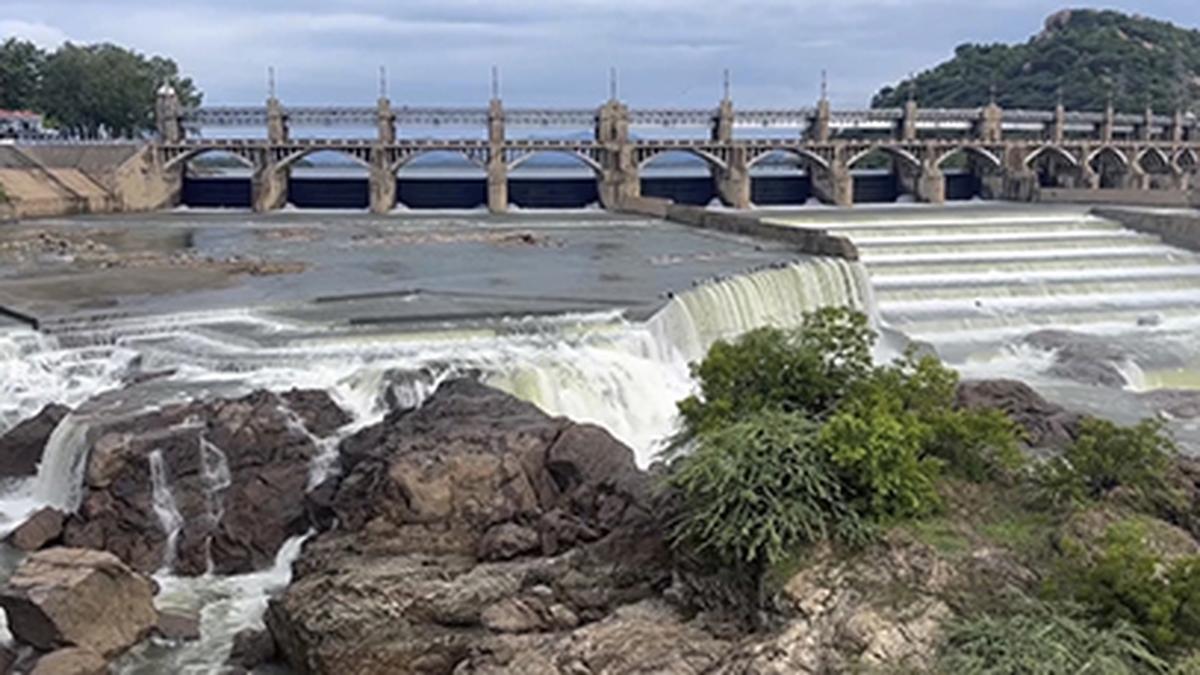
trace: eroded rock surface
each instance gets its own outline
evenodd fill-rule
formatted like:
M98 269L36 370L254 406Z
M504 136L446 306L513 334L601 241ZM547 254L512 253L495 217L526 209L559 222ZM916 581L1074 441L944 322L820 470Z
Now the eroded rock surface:
M81 507L68 521L63 535L66 545L111 551L139 571L151 572L167 566L177 573L194 576L210 570L220 574L249 572L270 565L284 540L307 531L313 525L305 501L313 458L319 453L317 433L330 433L349 419L324 392L293 392L281 395L261 391L237 400L221 400L174 405L155 412L92 429L90 437L95 439L90 452ZM173 522L180 527L172 550L167 526ZM161 470L156 488L155 463ZM165 523L161 511L170 514Z
M1077 435L1083 416L1049 402L1028 385L1016 380L973 380L960 383L956 395L956 405L961 408L974 409L996 408L1003 411L1025 430L1027 442L1034 448L1063 448L1073 442Z
M157 624L158 615L153 605L154 585L150 580L136 573L112 554L100 551L55 548L32 554L23 562L0 592L0 604L7 613L10 631L18 641L46 652L76 646L108 658L118 655L149 634Z

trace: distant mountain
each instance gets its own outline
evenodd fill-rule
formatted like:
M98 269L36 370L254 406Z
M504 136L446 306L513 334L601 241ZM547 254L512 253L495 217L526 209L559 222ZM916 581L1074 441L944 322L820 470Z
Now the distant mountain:
M1048 17L1043 31L1024 44L961 45L952 59L899 84L883 88L872 100L873 107L900 107L912 93L923 107L976 107L988 104L992 86L998 103L1005 108L1052 109L1060 96L1070 110L1102 110L1111 95L1114 106L1122 112L1141 112L1148 104L1161 113L1180 107L1195 110L1200 104L1200 31L1179 27L1167 22L1112 11L1066 10Z

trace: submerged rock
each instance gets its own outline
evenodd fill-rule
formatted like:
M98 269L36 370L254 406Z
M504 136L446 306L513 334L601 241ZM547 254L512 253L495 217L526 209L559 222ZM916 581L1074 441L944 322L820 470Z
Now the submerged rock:
M1029 386L1022 382L1014 380L978 380L961 382L956 393L956 405L961 408L972 409L999 409L1006 413L1025 430L1027 442L1034 448L1063 448L1070 444L1077 436L1083 416L1049 402Z
M1089 385L1121 389L1130 384L1118 364L1129 360L1131 356L1128 352L1115 346L1111 341L1098 336L1059 330L1045 330L1033 333L1023 338L1026 343L1036 348L1054 352L1054 362L1048 371L1050 375Z
M158 635L167 640L176 641L187 641L198 640L201 636L201 619L198 612L179 610L164 610L159 613L156 629Z
M17 549L28 552L39 550L60 538L62 534L64 521L64 514L56 509L48 507L36 512L9 535L8 542Z
M55 429L70 410L64 406L52 404L43 408L37 415L22 422L0 437L0 478L21 478L34 476L41 461L47 441Z
M82 504L66 525L63 539L68 545L111 551L139 571L150 572L166 566L183 575L244 573L271 565L284 540L307 531L312 525L305 501L313 458L319 453L316 435L306 426L309 422L325 433L345 423L345 415L324 392L293 392L281 395L259 391L241 399L179 404L93 429Z
M45 652L68 647L81 647L108 658L118 655L148 635L157 624L158 616L153 606L154 586L150 580L136 573L113 555L105 552L63 548L55 548L33 554L23 562L0 592L0 604L7 613L10 631L17 640ZM63 656L62 661L75 661Z

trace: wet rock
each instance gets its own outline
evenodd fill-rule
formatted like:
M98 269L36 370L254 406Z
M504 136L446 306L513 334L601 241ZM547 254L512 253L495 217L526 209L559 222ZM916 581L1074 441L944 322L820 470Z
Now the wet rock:
M1070 444L1077 437L1082 415L1070 412L1060 406L1050 403L1028 385L1014 380L980 380L961 382L956 393L956 405L961 408L972 409L999 409L1006 413L1025 430L1028 444L1037 448L1062 448Z
M70 410L63 406L52 404L43 408L37 415L22 422L0 437L0 478L29 477L36 475L47 441L54 430Z
M1056 330L1046 330L1033 333L1024 338L1025 343L1040 349L1054 352L1054 362L1048 373L1054 376L1090 385L1122 389L1130 383L1117 365L1130 359L1128 352L1116 346L1109 340L1093 335Z
M114 556L106 552L63 548L55 548L32 554L23 562L0 592L0 604L8 615L10 631L17 640L45 651L74 646L88 649L109 658L119 654L145 637L156 626L158 617L153 605L154 586L150 580L136 573Z
M173 609L161 611L158 616L157 631L162 638L173 641L193 641L201 638L201 620L199 614L193 611Z
M62 534L64 521L64 514L56 509L48 507L36 512L10 534L8 540L11 545L20 550L28 552L36 551L59 539Z
M139 571L156 571L174 554L173 572L192 576L211 570L219 574L243 573L270 566L284 540L309 530L314 522L305 498L313 457L319 453L315 432L305 426L310 422L323 432L344 425L346 416L325 393L293 391L283 395L260 391L240 399L180 404L94 428L81 507L67 522L63 539L68 545L111 551ZM152 464L157 453L165 484L158 487L169 495L181 524L173 553L168 548L169 535L155 506Z
M274 661L276 654L276 647L274 639L266 629L250 628L238 632L234 637L233 644L228 661L232 666L250 669Z
M1176 419L1193 419L1200 418L1200 390L1180 390L1164 389L1145 393L1140 396L1152 409Z
M18 656L15 650L5 645L0 645L0 674L7 675L12 672L13 668L17 661Z
M30 675L107 675L110 671L107 663L103 657L91 650L80 648L65 648L50 653L38 659L34 668L30 671Z

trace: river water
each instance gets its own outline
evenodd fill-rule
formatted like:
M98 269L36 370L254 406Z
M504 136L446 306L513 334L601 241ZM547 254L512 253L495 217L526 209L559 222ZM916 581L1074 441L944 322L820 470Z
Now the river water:
M675 401L694 391L687 367L714 342L762 325L795 326L805 311L829 305L861 308L893 339L898 332L930 344L967 376L1027 379L1056 399L1128 421L1151 412L1140 392L1160 386L1197 386L1200 258L1074 210L977 207L938 209L773 212L778 221L821 226L853 238L863 251L863 263L795 257L775 247L636 220L577 214L374 219L360 214L268 216L177 214L134 219L122 225L136 231L186 231L185 240L208 255L282 255L309 264L302 274L203 284L167 293L128 295L98 272L83 299L21 278L7 293L25 291L29 309L44 313L48 335L17 326L0 328L0 432L53 401L78 408L54 433L36 479L8 486L0 510L9 528L38 505L76 506L86 454L88 416L197 396L236 396L254 389L324 388L355 418L344 434L380 419L388 397L416 405L447 377L469 372L552 413L602 425L633 448L645 466L674 428ZM160 605L201 611L203 640L180 647L149 643L121 661L121 673L213 672L224 659L236 630L260 624L267 596L287 583L301 540L286 545L272 568L248 576L188 579L160 573ZM1123 387L1093 387L1054 373L1060 346L1030 345L1029 336L1047 328L1070 329L1121 348L1114 367L1127 378ZM173 528L169 483L155 484L155 503L166 532ZM535 234L533 247L475 235L526 227ZM62 220L64 227L112 228L113 220ZM166 376L126 388L130 373L157 373ZM1191 421L1179 421L1176 432L1188 443L1198 431ZM336 445L314 462L314 477L329 467ZM887 339L879 355L895 353L899 340Z

